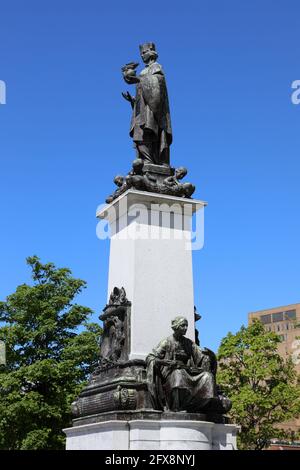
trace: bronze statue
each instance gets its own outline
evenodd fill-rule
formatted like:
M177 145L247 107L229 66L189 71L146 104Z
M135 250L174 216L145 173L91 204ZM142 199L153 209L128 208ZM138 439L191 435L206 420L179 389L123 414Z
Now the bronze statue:
M103 331L100 343L100 357L99 362L100 366L111 363L112 364L116 363L121 357L124 351L125 337L125 330L124 319L128 302L124 288L118 289L120 288L115 287L112 292L108 303L99 318L103 321Z
M175 169L170 169L171 176L167 176L160 177L151 171L145 169L144 159L137 159L132 162L132 169L126 177L118 175L114 178L114 182L118 187L113 194L112 194L106 199L106 203L110 203L130 188L150 192L185 198L191 198L191 197L195 190L195 186L191 183L187 182L181 183L180 181L187 173L186 168L182 167Z
M106 202L110 204L129 189L142 191L184 198L191 198L195 190L193 183L180 181L187 175L187 170L184 166L176 169L170 165L170 146L172 142L172 133L167 88L164 73L161 65L156 62L158 56L154 43L150 42L140 46L140 51L145 67L137 77L136 70L139 64L135 62L130 62L122 67L123 78L127 84L136 84L136 97L132 97L129 92L121 94L130 103L133 111L130 129L130 135L134 142L136 150L136 157L132 164L132 169L124 176L117 175L114 180L117 188L113 193L106 198Z
M170 160L170 155L169 148L172 142L172 133L167 88L164 73L161 65L156 62L158 55L156 51L154 43L150 42L140 46L140 53L143 61L146 65L138 77L136 74L136 68L139 64L132 62L125 65L122 69L124 79L127 84L136 84L136 98L132 97L129 92L122 93L123 97L131 104L133 111L130 129L130 135L133 139L137 152L137 157L149 163L169 166Z
M202 349L189 339L184 336L188 327L188 323L185 317L177 316L172 322L173 335L161 341L157 347L146 357L148 386L152 399L154 408L163 410L197 412L202 411L206 412L208 411L220 413L228 411L231 405L230 401L225 397L218 394L218 389L215 378L217 366L216 358L213 352L207 349Z

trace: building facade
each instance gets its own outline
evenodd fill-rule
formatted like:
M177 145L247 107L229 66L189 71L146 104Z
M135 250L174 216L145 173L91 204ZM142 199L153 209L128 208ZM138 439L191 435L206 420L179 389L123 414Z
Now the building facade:
M300 303L294 304L248 313L248 324L250 324L256 319L261 321L267 331L272 331L279 335L281 341L278 345L278 353L285 359L291 356L298 374L300 374ZM279 426L282 428L290 429L294 431L298 431L300 427L300 419L284 422Z

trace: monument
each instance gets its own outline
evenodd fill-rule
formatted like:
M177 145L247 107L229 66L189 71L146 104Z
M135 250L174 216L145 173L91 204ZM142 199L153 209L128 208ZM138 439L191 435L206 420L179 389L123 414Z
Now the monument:
M122 450L145 449L157 450L182 449L194 450L209 449L235 450L237 426L230 424L226 414L232 405L216 382L217 359L214 353L206 348L201 348L195 330L195 322L201 318L196 312L194 304L192 261L192 215L204 210L206 203L192 198L195 188L194 184L180 181L187 175L186 167L172 168L170 161L170 147L172 143L172 131L166 80L162 66L156 62L158 56L154 43L140 45L140 55L146 67L136 76L137 62L130 62L121 69L126 83L136 85L136 97L127 92L121 93L132 109L130 132L136 151L136 156L127 175L117 175L114 180L117 188L106 200L107 205L97 211L97 217L108 222L111 231L107 303L99 319L103 321L103 333L99 350L99 363L86 386L72 406L73 427L64 430L67 436L67 449L91 449Z

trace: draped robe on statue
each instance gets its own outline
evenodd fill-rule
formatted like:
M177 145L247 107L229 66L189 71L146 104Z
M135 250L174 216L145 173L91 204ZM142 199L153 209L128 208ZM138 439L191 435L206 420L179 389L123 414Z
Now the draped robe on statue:
M136 97L133 112L130 130L130 135L135 143L139 156L149 162L160 165L164 164L169 165L170 160L169 153L169 147L172 142L172 133L169 106L166 84L162 66L156 62L144 68L139 77L140 81L136 87Z
M211 362L211 357L203 353L199 347L189 339L185 337L176 340L174 336L170 336L159 343L156 349L146 357L149 388L155 409L162 409L166 408L174 411L183 410L190 410L195 411L205 407L209 403L211 399L216 397L216 388L215 379L213 371L214 366ZM161 360L176 361L176 366L169 364L165 365L160 362Z

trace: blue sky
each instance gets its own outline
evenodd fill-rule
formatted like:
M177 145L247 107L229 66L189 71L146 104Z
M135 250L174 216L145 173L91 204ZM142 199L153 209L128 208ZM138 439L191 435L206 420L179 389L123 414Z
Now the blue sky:
M195 303L203 318L199 324L201 344L216 350L222 337L247 322L247 312L300 301L299 267L300 263L299 243L300 237L299 133L300 107L291 103L291 83L300 78L299 58L300 4L293 0L216 0L131 2L90 0L26 0L3 0L1 4L0 53L0 77L7 85L7 105L0 105L1 216L0 273L0 298L4 299L18 284L29 281L29 272L24 260L27 256L37 254L43 260L70 267L75 275L86 280L89 286L78 301L92 307L98 316L106 300L109 242L96 239L95 209L113 189L112 179L115 174L127 172L134 155L128 132L130 114L129 105L120 96L128 87L123 82L120 69L124 63L138 59L138 44L154 40L167 78L174 138L170 159L174 166L186 165L189 170L188 179L198 186L194 197L208 201L205 220L205 248L194 253Z

